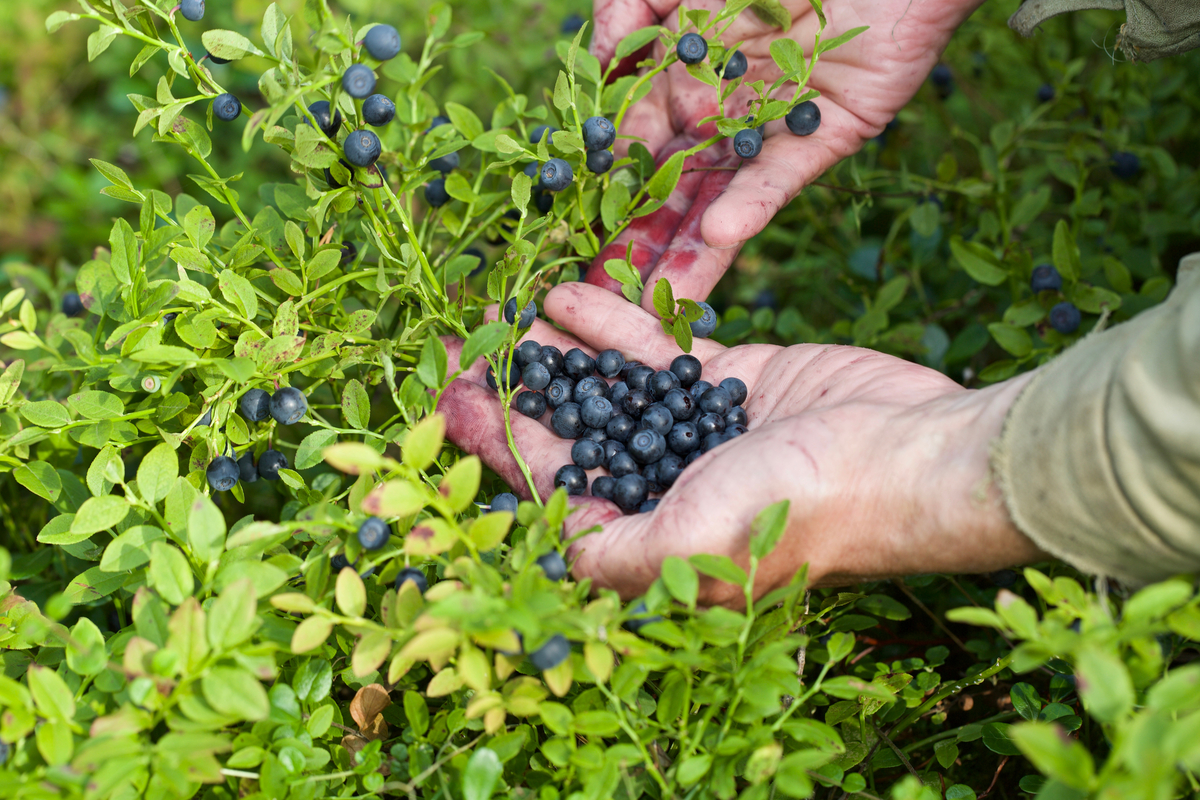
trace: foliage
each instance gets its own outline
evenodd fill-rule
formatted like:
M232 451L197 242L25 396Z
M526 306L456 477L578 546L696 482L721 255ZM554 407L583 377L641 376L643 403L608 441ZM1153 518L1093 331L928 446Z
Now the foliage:
M521 505L516 519L476 506L499 482L444 441L435 394L477 357L499 366L518 332L504 323L481 324L483 306L575 277L608 238L662 202L680 175L682 156L657 167L643 147L601 179L583 169L578 122L595 112L619 121L649 82L633 75L613 81L572 35L543 50L512 46L511 4L470 3L465 26L443 4L402 16L386 2L210 3L205 25L181 30L166 1L126 6L105 1L50 17L67 47L83 47L76 17L94 22L85 47L108 98L102 124L87 91L69 113L45 117L46 141L75 166L52 191L37 184L51 160L21 147L21 173L33 186L21 214L60 217L65 243L25 239L24 254L46 265L63 252L92 259L47 270L8 258L0 342L9 348L0 382L0 497L5 505L0 598L0 793L13 798L464 796L633 797L979 796L988 792L1167 797L1194 783L1192 652L1198 601L1185 581L1161 583L1127 600L1084 591L1067 569L975 580L931 576L843 592L807 589L804 577L741 611L695 607L701 579L747 587L781 531L781 508L760 515L749 573L725 558L670 559L641 604L546 579L535 558L559 547L566 497ZM1197 59L1120 70L1070 51L1091 29L1038 44L1036 59L1060 97L1036 107L1031 86L979 102L984 81L1020 72L1030 51L986 19L963 26L955 94L919 98L889 133L802 196L747 248L718 297L721 340L832 341L869 345L991 381L1036 364L1072 341L1043 326L1051 298L1028 296L1031 265L1052 258L1067 280L1065 295L1089 313L1122 319L1161 299L1170 285L1170 253L1197 230L1196 172L1173 157L1200 147L1183 95ZM407 50L376 70L399 115L381 134L386 174L339 167L340 144L306 123L308 102L330 98L353 121L360 108L336 88L370 21L398 23ZM216 455L270 447L289 454L281 479L210 494L203 470ZM299 426L246 422L235 409L249 388L302 387L311 409ZM525 165L555 155L571 160L578 180L540 215ZM749 6L770 22L775 4L740 2L683 19L711 36ZM654 303L683 341L696 308L662 282ZM428 162L454 151L463 165L445 178L450 204L429 210L421 187L438 176ZM353 532L368 513L388 519L393 535L384 549L363 553ZM540 673L525 656L559 633L574 642L568 661ZM1105 178L1110 151L1138 152L1146 173L1132 185ZM229 89L248 110L235 126L211 120L209 99ZM798 99L813 61L773 52ZM97 185L80 170L73 127L98 148ZM42 38L46 66L33 87L76 61ZM83 293L90 314L71 320L57 310L64 291ZM627 51L678 35L648 28L625 43ZM642 288L627 260L609 262L634 297ZM427 575L429 592L393 580L408 565ZM762 85L758 124L785 113ZM464 336L463 359L451 363L439 334ZM531 128L547 122L561 129L550 141L526 145ZM692 74L726 93L706 62ZM233 64L196 60L202 46ZM723 137L749 123L720 118Z

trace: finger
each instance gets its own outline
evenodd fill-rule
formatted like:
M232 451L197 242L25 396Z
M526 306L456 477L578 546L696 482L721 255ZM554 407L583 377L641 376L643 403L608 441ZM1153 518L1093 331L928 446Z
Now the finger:
M547 315L597 350L611 348L619 350L628 359L633 359L664 370L681 351L673 337L664 334L658 319L618 296L599 288L579 283L567 283L558 286L547 295L544 304ZM726 349L721 345L705 339L696 339L693 343L693 354L704 363Z
M873 126L822 98L815 101L822 112L821 125L817 132L807 137L798 137L790 133L782 120L769 123L761 153L754 159L744 161L722 194L709 205L701 222L702 239L712 248L734 248L761 231L776 213L803 188L840 160L856 152L865 140L879 132Z
M642 297L642 307L654 315L653 294L655 284L663 278L669 281L675 297L702 300L706 299L737 255L739 246L720 249L709 247L705 242L701 232L702 221L709 206L723 193L735 176L736 156L727 156L713 164L715 171L703 173L693 204L679 226L671 243L644 280L645 290Z
M678 4L677 0L597 0L594 5L594 29L589 49L600 61L603 70L615 55L616 47L625 36L641 28L656 24L672 9Z
M704 180L708 173L703 170L713 167L720 155L716 148L710 148L685 160L680 180L662 208L646 216L633 220L627 228L593 260L585 276L585 282L616 292L621 290L621 284L606 273L604 265L608 259L625 259L628 246L632 241L631 262L644 280L651 272L662 254L668 249L694 202ZM660 165L675 153L695 145L697 141L690 136L680 136L670 142L660 153L656 160Z
M508 445L500 399L495 392L468 380L456 379L444 391L438 403L438 411L446 417L446 437L461 449L477 455L523 498L529 499L531 494L524 476ZM510 415L514 442L530 470L539 494L545 497L554 491L554 476L559 467L570 462L571 441L558 438L539 422L513 411Z

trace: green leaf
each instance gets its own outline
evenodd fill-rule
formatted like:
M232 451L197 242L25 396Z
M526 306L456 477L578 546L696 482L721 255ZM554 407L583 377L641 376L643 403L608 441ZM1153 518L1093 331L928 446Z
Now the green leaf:
M666 278L662 278L655 284L653 292L653 301L655 309L664 320L675 316L676 304L671 285Z
M75 704L72 693L63 678L50 668L35 664L30 664L27 673L29 689L38 711L47 719L69 721L73 720L75 713Z
M66 647L66 658L69 668L77 674L87 676L95 675L103 671L107 665L107 657L103 635L97 626L88 617L81 617L72 628Z
M755 14L764 22L778 28L782 31L790 30L792 23L792 17L785 7L777 0L752 0L751 7Z
M52 429L61 428L71 422L70 414L62 404L54 401L45 400L26 403L20 407L21 414L30 422L38 427Z
M1061 275L1065 283L1070 284L1078 280L1081 273L1081 261L1079 251L1069 226L1065 220L1059 220L1055 228L1053 237L1052 256L1053 264Z
M1074 788L1085 791L1090 790L1094 775L1094 762L1091 754L1078 740L1070 739L1059 725L1045 723L1029 723L1011 726L1010 736L1022 753L1044 774Z
M1018 358L1022 358L1031 352L1033 346L1031 338L1026 330L1004 322L995 322L988 325L988 330L999 345L1008 353Z
M99 569L105 573L128 572L149 562L150 558L150 546L155 542L166 538L163 530L154 526L138 525L130 528L112 540L106 548L100 562Z
M728 556L712 554L697 554L689 557L688 562L699 572L715 579L740 587L744 587L748 580L748 574Z
M690 607L694 607L698 593L698 577L696 572L688 563L678 556L669 556L662 561L661 572L663 581L669 593L678 601Z
M71 525L71 533L76 534L91 534L106 530L118 524L126 517L130 510L129 503L122 497L111 495L88 498L80 507L76 513Z
M484 127L478 116L468 108L458 103L449 101L444 104L445 111L453 126L468 140L473 140L484 133Z
M862 26L851 29L832 39L821 41L815 52L819 55L843 45L855 38L869 29L869 26Z
M342 412L349 426L361 430L369 427L371 411L370 399L362 383L355 379L350 379L346 383L342 393Z
M497 321L480 326L472 332L463 345L460 357L460 368L464 370L468 369L478 357L489 355L496 351L507 339L511 331L512 325L502 321Z
M248 280L231 270L226 269L221 272L218 279L218 284L222 294L228 302L233 303L243 317L248 320L252 320L256 317L258 308L257 299L254 289Z
M772 552L786 529L788 513L790 508L790 501L784 500L767 507L757 515L752 524L750 547L752 557L761 560Z
M615 50L615 59L621 60L635 53L656 39L663 30L660 26L649 26L632 32L624 37L618 44Z
M664 201L671 195L681 178L685 152L679 151L672 155L658 169L645 186L647 194L654 199Z
M441 388L446 379L448 355L445 347L438 336L429 336L422 347L420 358L416 370L418 377L426 387L437 389Z
M771 57L784 75L790 77L804 73L807 68L804 58L803 48L793 39L786 37L779 37L772 40L769 47Z
M982 727L982 741L987 748L996 753L1003 755L1021 755L1020 750L1010 734L1013 726L1002 723L988 723Z
M194 578L185 556L177 547L162 541L156 541L151 544L150 566L148 572L148 582L165 600L174 605L178 605L193 592Z
M171 446L164 442L156 446L147 453L139 465L137 475L138 489L143 499L152 504L164 500L178 476L178 468L179 456Z
M248 639L259 626L259 620L257 614L257 598L253 584L248 578L233 581L208 608L207 629L207 640L214 649L229 651Z
M308 435L302 440L296 453L294 467L298 470L308 469L320 463L323 458L322 454L325 448L337 440L337 432L328 430L318 430Z
M53 503L57 500L62 489L62 482L59 475L52 465L43 461L32 461L15 469L13 475L17 482L42 498Z
M420 422L409 431L403 443L402 456L404 464L420 470L426 469L433 461L441 450L445 435L446 419L442 414L433 414Z
M1077 689L1087 711L1102 723L1114 723L1126 716L1132 709L1135 698L1133 685L1129 672L1124 663L1113 651L1102 649L1093 644L1079 650L1076 657L1077 675Z
M871 595L857 601L855 605L859 609L867 613L887 619L901 621L911 618L911 613L907 607L892 597L885 595Z
M201 37L203 43L210 54L226 60L238 60L249 54L261 55L261 51L256 48L251 41L241 34L229 30L213 29L204 32Z
M335 594L338 607L345 616L358 618L365 612L366 603L366 591L362 580L353 567L344 567L339 573L336 580L336 590Z
M229 717L254 721L265 719L270 712L270 703L266 691L252 673L240 667L214 667L202 678L202 686L205 697L212 708Z
M73 605L79 605L89 603L102 598L114 592L124 584L128 576L124 574L108 574L103 572L97 567L92 567L74 578L63 592L64 599Z
M497 784L503 769L501 762L495 752L487 747L477 747L466 763L462 779L463 795L465 800L489 800Z
M205 562L216 562L224 551L226 528L224 516L209 496L201 495L194 500L189 513L187 534L189 547L193 555L198 559Z
M990 250L980 244L973 242L964 242L960 237L956 236L950 240L950 248L955 259L958 263L970 277L980 283L991 286L996 286L1004 282L1008 276L1008 271L1002 268L999 261Z

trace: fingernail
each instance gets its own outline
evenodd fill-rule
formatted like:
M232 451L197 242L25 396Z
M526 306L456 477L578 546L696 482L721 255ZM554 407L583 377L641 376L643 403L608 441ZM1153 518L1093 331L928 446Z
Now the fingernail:
M739 248L745 243L740 241L729 244L711 244L706 241L706 245L711 249L721 251Z

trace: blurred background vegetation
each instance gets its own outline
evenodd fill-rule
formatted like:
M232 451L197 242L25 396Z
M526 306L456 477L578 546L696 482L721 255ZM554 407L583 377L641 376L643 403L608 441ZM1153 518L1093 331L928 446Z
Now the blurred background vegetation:
M1083 286L1094 303L1086 307L1081 336L1099 319L1093 286L1119 294L1118 321L1166 297L1179 257L1200 248L1200 185L1194 160L1200 152L1200 52L1143 65L1125 62L1112 47L1122 15L1098 10L1052 19L1033 40L1021 40L1004 24L1013 3L987 2L956 34L938 71L885 133L802 194L747 246L711 300L724 319L716 337L725 341L829 341L864 345L920 360L969 385L1034 366L1073 339L1048 330L1044 316L1059 296L1032 297L1025 281L1033 264L1051 260L1054 225L1065 219L1080 249ZM5 284L18 281L49 305L72 283L74 268L105 242L114 215L135 216L137 208L99 194L106 181L87 162L92 157L118 163L140 187L196 193L185 154L130 135L136 116L126 94L151 94L166 64L154 59L132 78L125 69L137 44L121 37L91 65L86 62L87 25L70 25L49 37L43 23L49 12L73 5L63 0L0 3L0 23L13 46L0 48L0 259ZM536 103L549 90L555 70L554 45L590 16L589 3L468 0L454 4L456 28L485 31L480 44L452 52L430 85L434 97L464 103L485 116L502 90L484 68L491 68ZM237 190L252 197L259 185L288 179L284 158L260 140L244 153L236 135L214 142L230 173L245 172ZM418 50L423 32L422 3L338 0L338 10L398 25L408 51ZM955 236L993 250L1013 276L996 287L980 284L963 270L949 248ZM240 29L257 26L262 4L248 0L210 1L206 26ZM253 107L261 64L251 58L215 69L223 82ZM1029 341L995 340L998 321L1027 330ZM281 8L298 14L302 0L282 0Z

